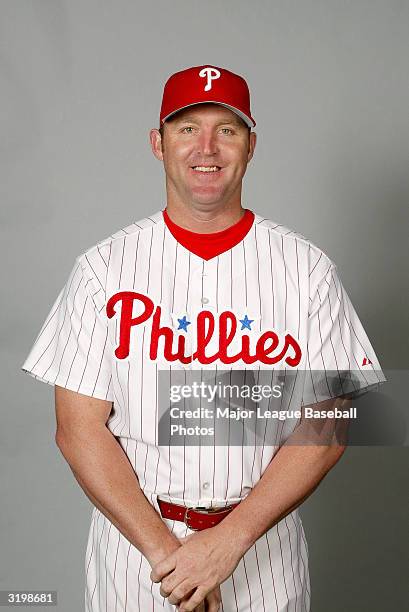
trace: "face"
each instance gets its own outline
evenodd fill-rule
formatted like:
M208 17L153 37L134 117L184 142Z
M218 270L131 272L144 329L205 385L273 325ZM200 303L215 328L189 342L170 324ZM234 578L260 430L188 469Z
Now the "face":
M204 103L192 106L180 111L164 123L163 141L159 131L153 128L150 133L151 144L154 155L164 163L168 195L185 203L207 208L232 203L237 198L240 202L242 180L254 152L256 137L254 132L249 133L247 126L235 113L220 105L209 103Z

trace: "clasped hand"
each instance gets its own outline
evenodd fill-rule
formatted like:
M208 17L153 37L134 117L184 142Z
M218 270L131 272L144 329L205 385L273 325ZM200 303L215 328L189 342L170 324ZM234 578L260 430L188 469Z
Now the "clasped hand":
M196 609L208 595L208 611L215 612L219 609L220 597L219 585L231 575L238 564L242 555L237 549L234 539L219 531L216 527L196 532L180 539L182 545L167 557L153 566L150 576L152 581L156 583L161 582L160 592L171 604L178 605L180 612L190 612Z

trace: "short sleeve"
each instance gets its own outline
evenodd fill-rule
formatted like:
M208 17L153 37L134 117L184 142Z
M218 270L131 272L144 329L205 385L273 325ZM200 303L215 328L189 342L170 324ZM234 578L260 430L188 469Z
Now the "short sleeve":
M354 398L376 388L386 380L376 355L361 322L339 277L336 266L332 263L318 285L311 299L309 309L305 383L303 397L303 406L343 395Z
M53 385L57 385L82 394L113 402L112 377L112 364L107 322L104 312L97 308L93 295L101 291L98 281L90 270L85 257L81 254L76 260L65 285L57 297L21 369L40 381Z

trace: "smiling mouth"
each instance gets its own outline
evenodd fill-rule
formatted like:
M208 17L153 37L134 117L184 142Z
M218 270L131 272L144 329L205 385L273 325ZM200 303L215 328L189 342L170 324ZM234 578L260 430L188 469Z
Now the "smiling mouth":
M215 165L213 166L194 166L190 168L195 172L206 173L213 173L221 171L223 169L220 167Z

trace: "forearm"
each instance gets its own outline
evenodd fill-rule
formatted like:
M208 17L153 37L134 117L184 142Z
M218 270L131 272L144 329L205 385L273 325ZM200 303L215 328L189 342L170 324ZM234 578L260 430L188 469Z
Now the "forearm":
M223 530L226 537L234 537L242 549L242 555L252 546L254 542L268 530L296 508L313 492L329 470L339 459L343 451L338 447L284 445L278 451L258 482L249 494L215 529Z
M76 430L74 434L60 436L57 441L58 446L71 468L75 477L89 499L148 560L151 566L178 548L181 544L168 528L141 490L138 479L124 451L115 438L104 425L91 428L85 427Z

